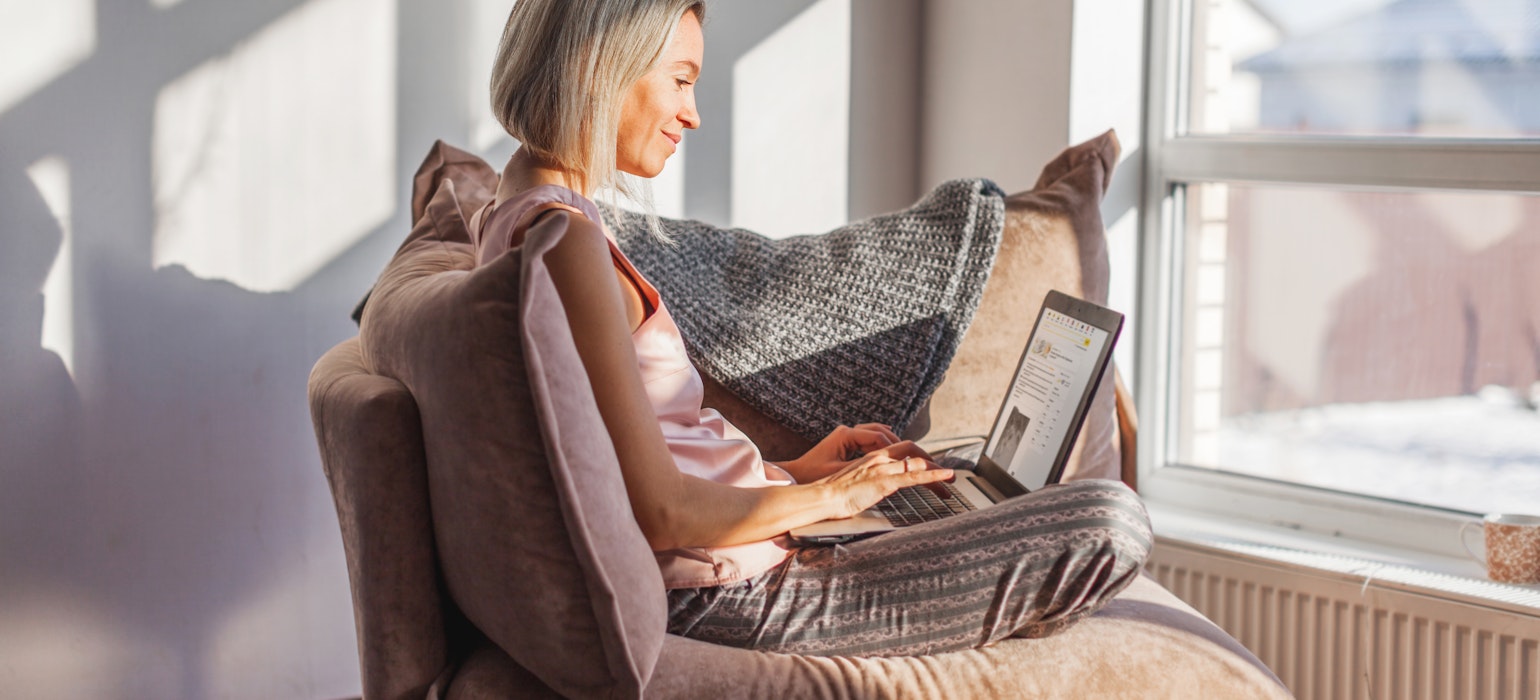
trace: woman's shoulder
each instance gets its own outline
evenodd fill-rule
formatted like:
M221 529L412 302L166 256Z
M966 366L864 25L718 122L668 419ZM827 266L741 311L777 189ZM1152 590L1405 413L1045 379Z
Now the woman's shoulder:
M599 240L607 239L596 205L583 195L561 185L545 184L518 192L501 201L490 202L476 225L478 262L485 263L520 245L530 227L559 215L559 221L574 234L581 237L598 236Z
M597 207L592 200L565 186L556 184L542 184L514 194L501 203L494 206L498 210L506 210L512 213L515 225L531 222L535 218L553 209L563 209L571 213L578 214L592 223L598 225L601 218Z

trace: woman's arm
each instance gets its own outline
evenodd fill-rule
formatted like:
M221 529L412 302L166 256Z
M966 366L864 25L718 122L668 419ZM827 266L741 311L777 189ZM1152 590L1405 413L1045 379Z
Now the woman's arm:
M827 519L853 516L899 488L951 478L950 470L927 470L922 459L894 460L906 456L889 449L879 450L826 479L807 485L745 489L720 484L680 473L670 455L639 375L622 294L602 229L585 218L558 211L543 218L538 225L566 226L568 231L547 256L547 266L565 309L577 349L593 387L596 404L614 445L633 511L641 530L654 551L693 546L720 546L768 539L799 526Z

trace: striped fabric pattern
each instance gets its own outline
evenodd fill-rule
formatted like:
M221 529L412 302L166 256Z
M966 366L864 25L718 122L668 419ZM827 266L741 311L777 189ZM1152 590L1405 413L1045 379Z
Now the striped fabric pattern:
M669 632L704 641L766 651L831 656L881 656L937 653L985 646L1008 636L1044 637L1097 611L1138 576L1153 543L1148 518L1139 497L1118 481L1086 480L1053 486L988 508L840 546L803 548L784 564L756 577L729 586L669 591Z

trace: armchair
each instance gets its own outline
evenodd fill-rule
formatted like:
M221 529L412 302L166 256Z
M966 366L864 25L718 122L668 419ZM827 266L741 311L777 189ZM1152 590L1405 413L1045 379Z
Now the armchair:
M1050 639L1008 639L988 648L923 657L826 658L764 653L716 646L664 634L661 580L631 516L616 466L542 258L561 231L534 226L521 250L475 270L464 227L466 209L482 191L449 178L421 198L416 228L385 272L365 313L361 337L345 340L321 357L309 380L310 403L322 460L337 505L352 586L364 698L614 697L1194 697L1288 697L1277 678L1233 639L1148 578L1142 578L1096 615ZM731 419L763 429L774 422L740 405L726 405ZM1132 437L1132 413L1125 411L1124 432ZM976 380L989 370L960 373Z

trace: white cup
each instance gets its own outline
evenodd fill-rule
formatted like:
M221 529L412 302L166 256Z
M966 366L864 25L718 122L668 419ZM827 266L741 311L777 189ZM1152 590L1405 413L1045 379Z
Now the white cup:
M1484 565L1491 580L1501 582L1527 584L1540 583L1540 516L1509 514L1492 514L1486 516L1479 524L1484 531L1485 557L1478 555L1471 547L1466 536L1478 522L1467 522L1461 525L1460 536L1462 545L1470 555Z

